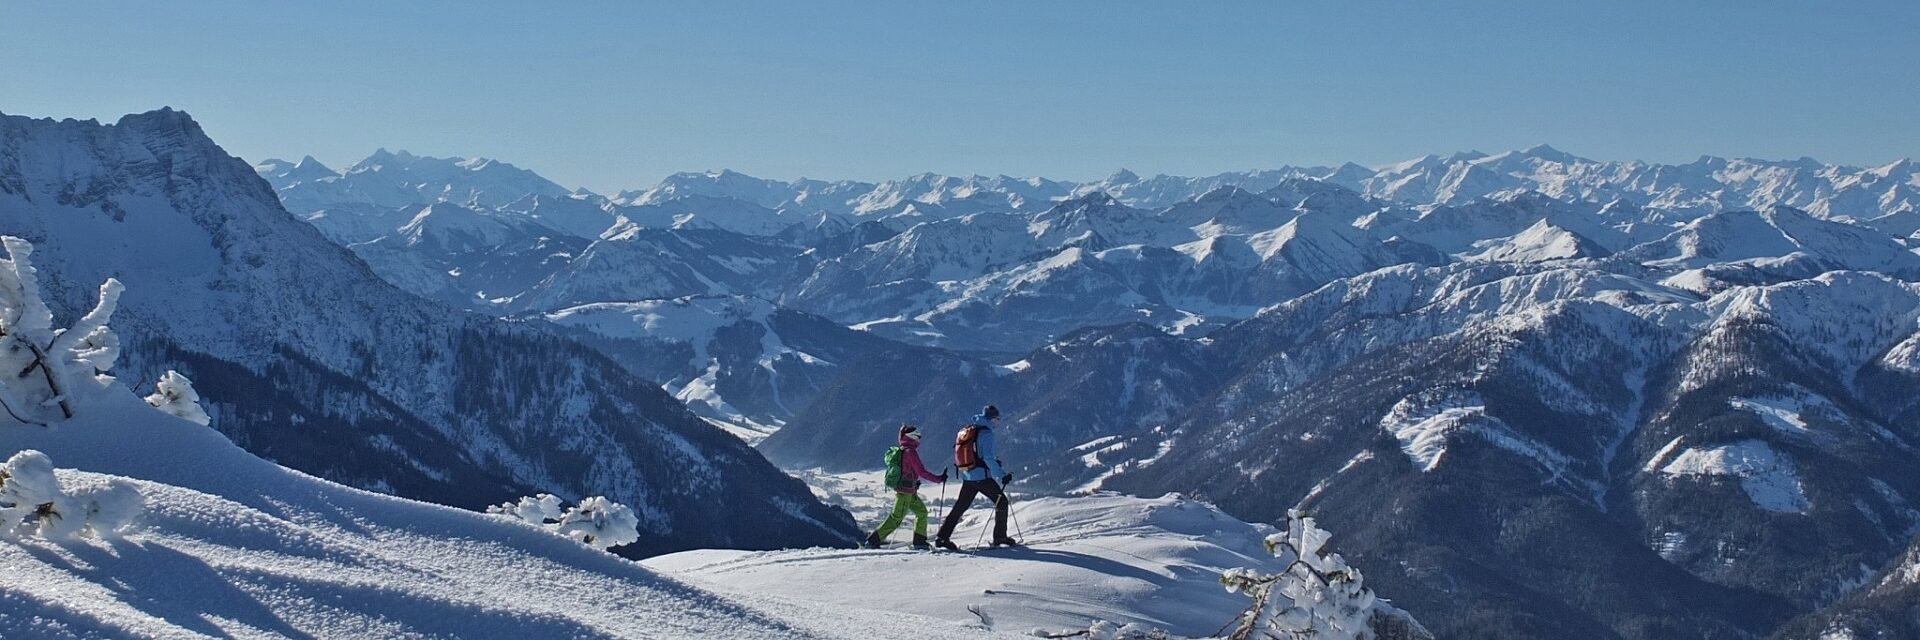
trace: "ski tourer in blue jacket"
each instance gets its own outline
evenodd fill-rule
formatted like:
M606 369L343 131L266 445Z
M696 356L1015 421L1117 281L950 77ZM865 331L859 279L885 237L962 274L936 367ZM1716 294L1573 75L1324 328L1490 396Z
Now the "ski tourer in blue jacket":
M977 495L993 501L995 512L994 535L993 545L1000 546L1020 544L1007 534L1009 502L1004 490L1006 484L1011 482L1012 476L1005 472L996 456L994 428L1000 418L999 410L993 405L987 405L957 437L954 460L963 482L953 507L943 520L935 541L936 545L949 550L958 549L949 538Z

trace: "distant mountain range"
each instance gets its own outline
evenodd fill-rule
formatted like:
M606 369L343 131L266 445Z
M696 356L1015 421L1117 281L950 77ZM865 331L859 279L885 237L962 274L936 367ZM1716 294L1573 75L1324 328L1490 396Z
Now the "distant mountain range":
M732 172L675 174L652 188L604 196L565 190L493 161L377 158L340 173L271 160L256 167L293 210L399 287L471 310L553 329L657 385L783 465L870 469L899 422L921 423L938 442L987 400L1007 409L1003 453L1029 490L1191 493L1252 521L1276 521L1294 507L1319 513L1369 576L1443 637L1811 637L1837 629L1901 629L1920 519L1920 364L1919 174L1909 160L1871 168L1708 157L1683 165L1589 161L1545 146L1499 154L1463 153L1378 167L1294 167L1203 177L1114 175L1097 182L925 175L881 183L765 180Z

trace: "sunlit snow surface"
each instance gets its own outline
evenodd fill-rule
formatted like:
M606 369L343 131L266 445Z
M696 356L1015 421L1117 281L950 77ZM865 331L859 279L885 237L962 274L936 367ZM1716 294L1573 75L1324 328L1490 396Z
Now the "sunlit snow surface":
M1717 476L1738 478L1744 491L1756 506L1770 511L1792 513L1804 513L1811 507L1790 459L1760 440L1743 440L1735 443L1705 448L1686 449L1660 469L1663 474L1678 476Z
M843 607L900 612L1019 633L1040 629L1086 628L1090 621L1138 622L1182 635L1211 635L1247 605L1246 598L1223 591L1218 580L1223 569L1245 566L1272 573L1281 569L1260 543L1272 528L1241 522L1204 503L1174 495L1150 499L1098 493L1085 497L1016 499L1013 512L1027 547L966 553L920 552L899 548L909 534L896 533L895 548L881 550L691 551L647 559L644 565L725 593L767 594ZM982 500L952 538L964 547L974 546L991 512ZM863 514L863 527L877 524ZM921 491L931 504L938 496Z
M86 484L117 476L128 478L145 498L147 512L127 530L123 541L56 544L39 539L0 538L0 637L317 637L600 638L605 637L898 638L903 625L926 637L985 637L960 625L851 608L801 604L763 593L717 594L655 573L639 565L516 521L349 489L254 458L209 429L162 414L120 389L111 400L53 428L0 425L0 453L36 448L51 457L64 483Z

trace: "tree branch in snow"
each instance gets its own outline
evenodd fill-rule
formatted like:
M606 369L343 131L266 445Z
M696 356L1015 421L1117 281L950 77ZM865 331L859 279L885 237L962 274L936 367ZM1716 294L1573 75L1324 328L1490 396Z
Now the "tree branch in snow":
M523 497L518 501L487 507L487 513L509 517L546 528L581 543L603 550L638 541L638 518L630 508L600 496L586 498L573 508L561 510L562 501L551 493L530 497Z
M39 451L27 450L17 453L0 466L0 536L36 536L63 541L87 534L105 540L117 539L119 532L143 511L142 497L131 485L117 480L111 481L104 486L73 493L65 491L56 477L50 459Z
M1234 629L1227 637L1234 640L1262 637L1366 640L1375 638L1373 619L1388 609L1365 585L1360 570L1347 564L1343 557L1324 548L1332 535L1317 527L1313 519L1298 510L1290 512L1287 531L1269 536L1265 541L1268 551L1287 564L1281 572L1269 575L1241 567L1223 573L1221 580L1229 591L1246 594L1253 599L1249 607L1229 625Z
M149 404L167 413L205 426L210 424L210 417L199 404L200 397L187 377L173 370L169 370L155 383L155 392L143 399Z
M1168 640L1171 636L1164 630L1152 628L1135 623L1119 625L1106 621L1097 621L1087 628L1052 632L1040 629L1035 629L1032 635L1042 638L1085 638L1089 640Z
M10 416L19 421L37 424L73 417L76 397L105 388L113 379L103 374L112 367L119 353L119 339L106 324L115 310L124 285L111 277L101 285L97 305L68 329L57 331L52 328L52 315L40 292L36 269L31 265L32 245L21 238L6 236L0 238L10 258L0 261L0 371L19 372L0 386L0 400ZM52 407L58 407L59 416L43 415Z

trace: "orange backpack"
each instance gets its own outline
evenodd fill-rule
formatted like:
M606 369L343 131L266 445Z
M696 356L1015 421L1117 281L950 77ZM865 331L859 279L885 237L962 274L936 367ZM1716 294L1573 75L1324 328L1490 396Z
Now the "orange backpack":
M954 466L962 472L981 465L976 446L979 430L986 428L979 425L968 425L961 430L957 436L954 454Z

